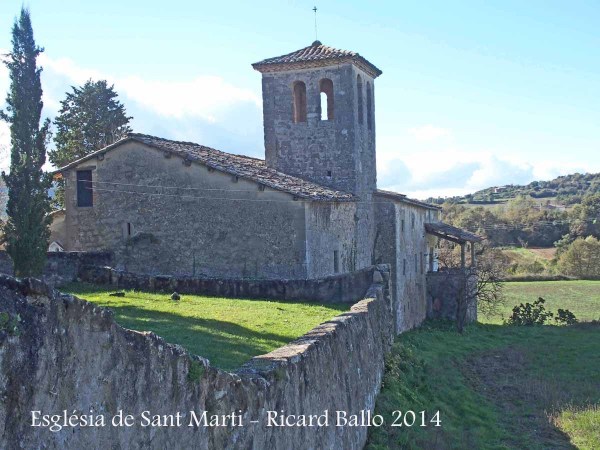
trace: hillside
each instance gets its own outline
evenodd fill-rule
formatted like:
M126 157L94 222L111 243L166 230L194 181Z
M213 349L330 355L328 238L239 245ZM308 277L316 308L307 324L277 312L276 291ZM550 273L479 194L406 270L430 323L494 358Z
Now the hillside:
M468 195L445 198L428 198L428 202L439 204L446 202L468 204L499 204L520 196L538 199L552 200L555 204L566 206L580 203L585 195L600 193L600 173L590 174L575 173L569 175L561 176L549 181L534 181L526 185L515 185L493 186Z

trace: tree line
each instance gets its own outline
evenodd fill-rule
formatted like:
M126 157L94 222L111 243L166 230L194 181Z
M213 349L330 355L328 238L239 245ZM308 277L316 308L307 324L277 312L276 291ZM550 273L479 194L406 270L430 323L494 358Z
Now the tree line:
M575 173L568 175L560 176L548 181L534 181L526 185L510 185L491 187L463 196L458 196L447 198L428 198L428 202L438 204L449 202L453 203L476 204L497 204L521 196L530 197L534 199L547 201L566 206L581 203L584 197L591 194L600 193L600 173Z
M48 214L53 207L61 207L64 201L62 181L59 180L54 200L48 194L53 182L52 175L43 170L47 155L50 162L59 168L74 160L81 158L122 138L131 130L129 123L132 118L128 116L114 89L106 80L89 80L81 87L72 86L72 91L67 93L57 117L52 122L48 117L42 121L43 100L40 75L43 69L37 65L37 58L45 50L37 45L34 36L29 9L22 8L12 27L11 52L4 56L3 62L9 70L10 85L6 100L6 110L0 111L0 119L6 121L10 128L10 169L8 173L3 172L2 177L8 189L7 211L8 219L2 226L4 244L13 261L15 275L19 277L40 275L44 268L50 233L49 229L50 219ZM47 148L53 139L54 148L47 153ZM54 135L52 125L57 129Z
M580 203L564 209L546 208L530 197L520 196L503 204L492 206L469 206L462 204L449 202L442 205L444 221L453 225L476 233L485 237L492 246L523 246L550 247L566 242L571 242L580 237L592 236L600 239L600 193L585 195Z

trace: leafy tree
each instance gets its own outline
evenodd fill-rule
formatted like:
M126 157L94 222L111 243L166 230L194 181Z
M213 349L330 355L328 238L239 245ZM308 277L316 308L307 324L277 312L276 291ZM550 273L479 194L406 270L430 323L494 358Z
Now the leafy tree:
M591 235L600 238L600 193L583 196L581 204L574 207L571 215L573 219L570 229L571 234L575 236L586 236Z
M117 99L118 95L115 91L113 86L109 86L105 80L95 81L89 80L81 87L72 87L73 92L68 92L65 99L61 103L61 109L54 123L57 128L54 141L57 148L49 153L49 159L55 166L60 167L111 144L125 136L131 129L128 125L132 117L126 117L125 106Z
M460 283L454 284L449 281L452 276L461 265L460 250L459 246L452 247L443 243L439 249L440 272L447 274L448 280L446 284L452 291L457 303L456 321L457 332L462 333L470 310L476 309L488 317L498 315L501 307L505 302L502 280L505 276L508 263L506 258L500 250L485 245L478 248L475 267L466 267L463 272L464 277Z
M580 278L600 278L600 241L591 235L586 238L577 238L561 255L559 261L559 267L564 274Z
M8 69L11 82L7 99L7 112L1 111L1 118L10 124L11 142L11 153L10 174L1 173L9 191L7 206L8 219L3 228L7 251L13 260L16 276L31 276L41 274L45 264L49 235L49 219L47 215L50 208L48 193L51 178L41 170L45 162L46 140L50 123L48 118L40 128L41 111L43 107L40 74L42 69L37 67L37 58L43 50L35 44L29 11L22 7L19 19L15 19L12 31L12 49L4 62Z
M54 140L56 148L49 152L49 159L57 167L61 167L111 144L122 138L131 131L129 124L131 118L126 115L125 107L119 100L113 86L109 86L105 80L95 81L89 80L81 87L72 87L72 92L66 93L66 98L61 103L61 109L54 123L57 128ZM59 180L55 196L55 203L57 207L62 207L64 203L64 188L62 180Z

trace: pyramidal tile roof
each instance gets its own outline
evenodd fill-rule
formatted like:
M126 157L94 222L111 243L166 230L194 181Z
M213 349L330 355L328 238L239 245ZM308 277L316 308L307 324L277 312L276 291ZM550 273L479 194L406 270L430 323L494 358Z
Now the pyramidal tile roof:
M212 169L250 180L270 188L291 194L299 198L317 201L356 201L357 199L350 193L335 190L300 178L285 174L267 166L264 160L224 152L192 142L175 141L149 135L134 133L129 133L126 137L104 148L71 163L56 171L61 172L71 169L83 162L105 153L127 142L135 141L164 152L180 157L186 161L200 163Z
M338 49L324 45L319 41L315 41L309 46L293 52L283 55L266 59L251 65L258 72L271 72L311 67L319 67L338 63L350 62L355 64L374 78L382 74L382 71L357 53L352 51Z

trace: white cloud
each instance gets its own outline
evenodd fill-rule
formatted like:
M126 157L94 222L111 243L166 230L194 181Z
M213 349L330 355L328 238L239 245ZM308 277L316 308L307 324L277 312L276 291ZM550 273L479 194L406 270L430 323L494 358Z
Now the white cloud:
M532 180L534 175L531 164L501 159L493 155L486 155L478 161L479 167L474 171L466 182L466 187L476 190L492 186L508 184L519 184L526 183Z
M384 137L378 140L378 178L380 187L395 190L417 198L463 195L496 185L512 184L525 184L537 179L548 179L565 172L565 166L557 161L541 164L507 156L511 152L502 152L502 157L496 155L500 153L482 149L467 149L452 140L444 139L435 140L439 138L452 136L452 131L430 125L421 127L409 129L407 133Z
M426 125L409 129L408 132L418 141L424 142L436 140L440 138L450 136L451 132L449 129L438 127L429 124Z
M191 80L174 82L133 75L122 77L116 77L97 70L79 66L73 61L67 58L53 59L46 54L42 54L39 61L49 75L66 77L70 82L80 85L89 79L95 80L104 79L113 84L120 96L125 97L154 112L164 117L182 118L187 116L199 118L211 122L216 122L226 112L240 103L252 103L259 109L262 102L260 96L253 91L235 86L218 76L208 75L197 77ZM51 107L55 102L48 98L48 103Z
M228 83L222 78L215 76L201 76L190 81L180 82L172 82L148 80L135 76L114 81L116 88L130 98L162 115L178 118L185 116L198 117L213 122L217 121L218 116L226 110L241 102L248 102L255 103L258 108L261 102L259 98L254 92L236 87Z

